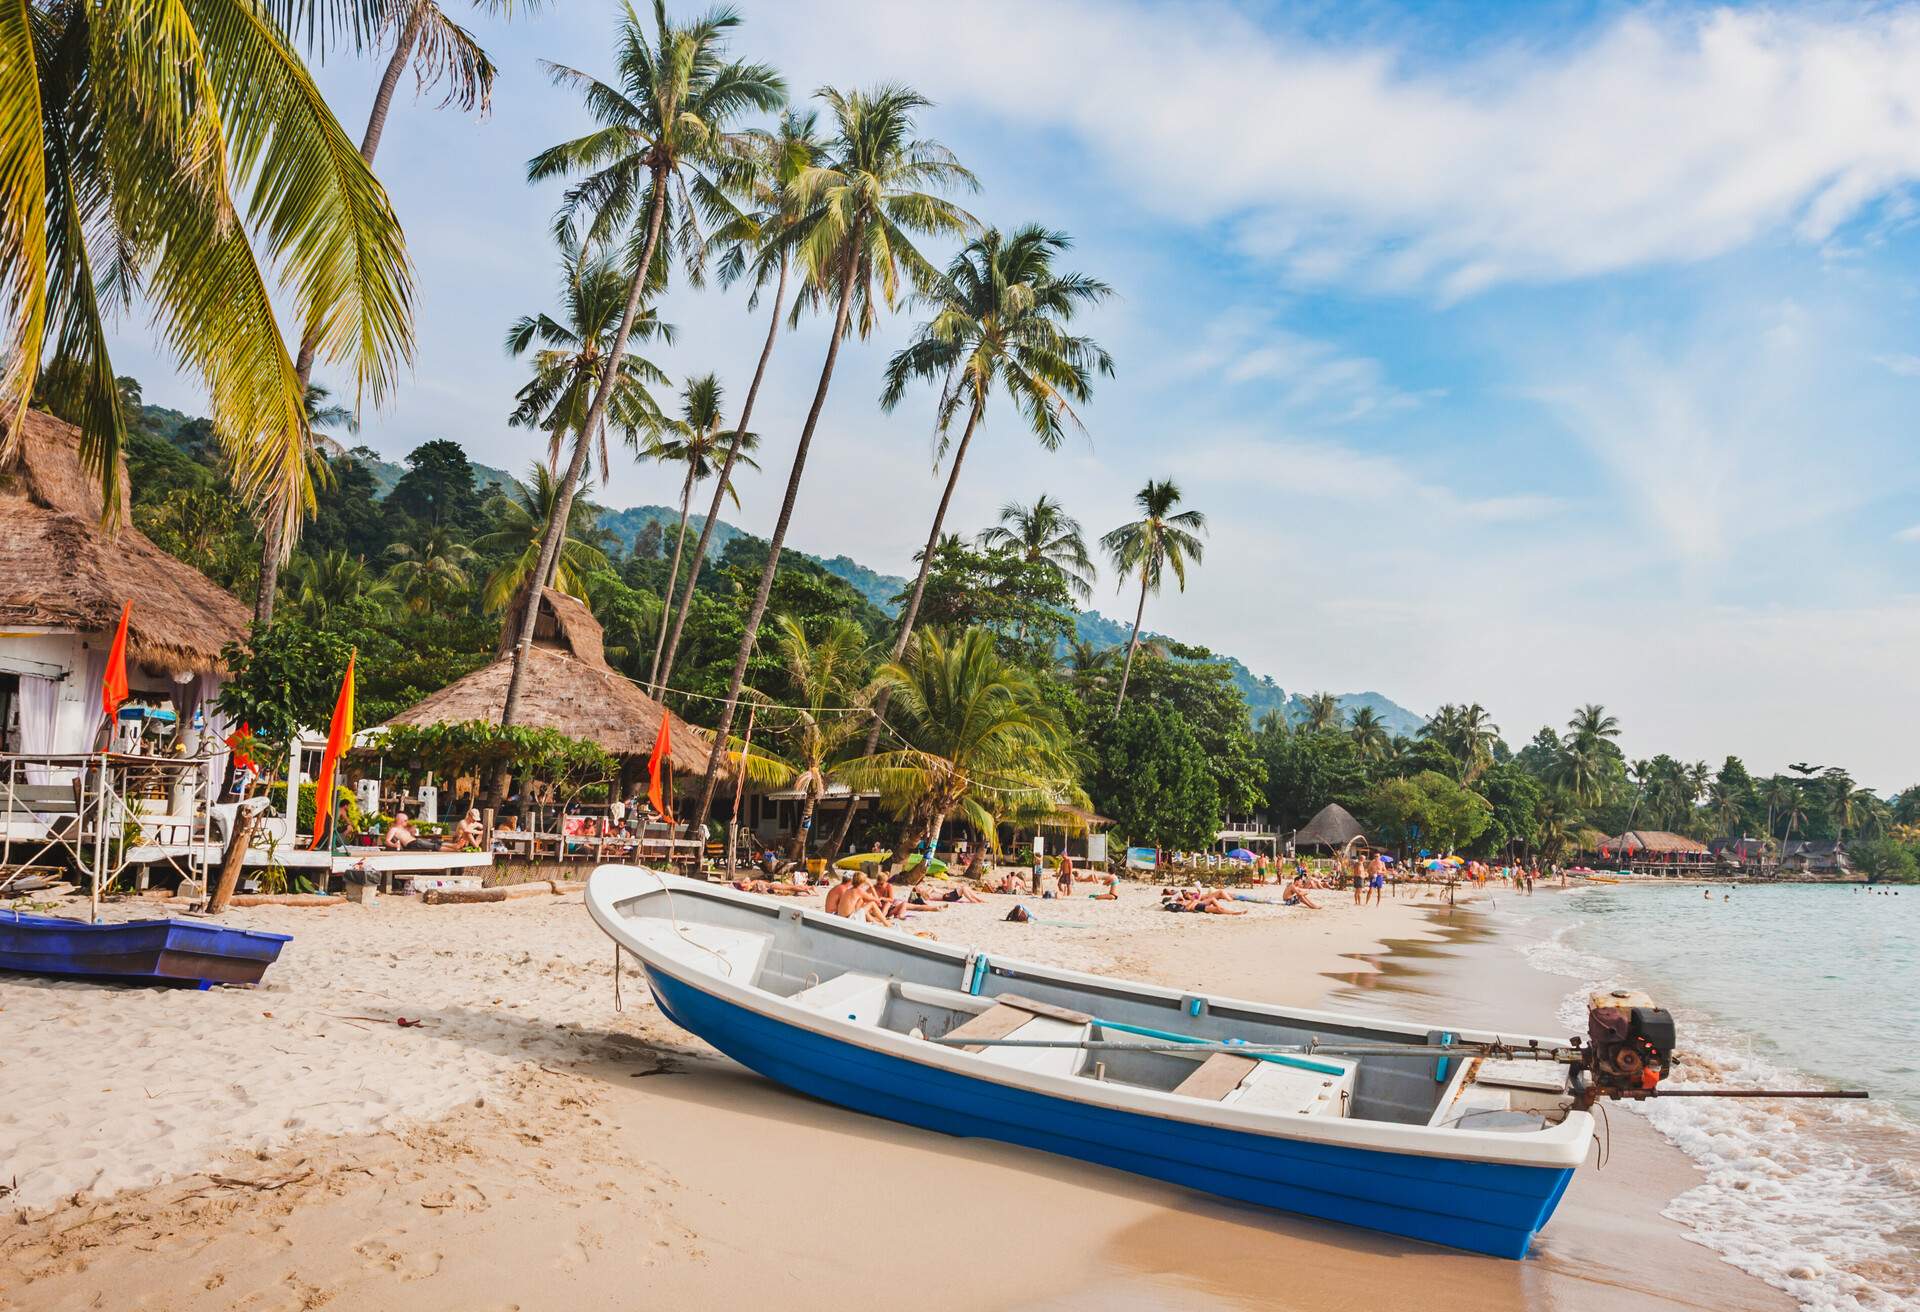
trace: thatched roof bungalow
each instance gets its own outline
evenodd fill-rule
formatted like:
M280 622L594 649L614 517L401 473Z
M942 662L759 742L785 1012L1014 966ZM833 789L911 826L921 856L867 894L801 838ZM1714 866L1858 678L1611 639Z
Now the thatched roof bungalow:
M1338 803L1329 803L1294 835L1295 848L1320 847L1331 849L1341 849L1352 843L1367 841L1365 831L1356 818Z
M713 740L651 697L605 662L602 628L582 602L550 588L543 590L518 719L523 726L554 729L574 738L594 742L614 756L629 759L647 757L652 753L663 715L670 717L671 765L676 772L704 772ZM515 625L506 625L493 662L433 694L389 720L388 725L422 725L476 721L498 724L511 675Z
M1603 856L1636 860L1652 859L1706 858L1712 855L1711 848L1697 840L1669 831L1628 831L1622 834L1603 838L1599 850Z
M246 639L250 616L243 604L189 566L166 553L132 526L123 469L117 526L103 527L104 500L97 480L80 465L78 429L44 413L28 412L16 457L0 471L0 733L10 751L73 752L91 747L107 650L124 602L133 602L129 628L129 681L135 696L167 700L183 713L217 695L224 647Z

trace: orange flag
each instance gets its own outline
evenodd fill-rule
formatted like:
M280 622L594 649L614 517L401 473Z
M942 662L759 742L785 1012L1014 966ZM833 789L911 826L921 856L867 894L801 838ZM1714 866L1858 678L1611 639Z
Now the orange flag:
M649 801L655 812L669 822L672 818L664 801L662 786L663 772L670 772L670 716L664 709L651 757L650 774Z
M314 834L310 849L319 849L333 821L335 780L339 759L353 743L354 691L356 652L350 654L349 662L333 712L327 742L316 778Z
M123 605L116 633L109 652L102 690L102 707L104 716L110 719L115 716L119 708L129 698L129 686L126 662L126 647L131 606L131 600Z

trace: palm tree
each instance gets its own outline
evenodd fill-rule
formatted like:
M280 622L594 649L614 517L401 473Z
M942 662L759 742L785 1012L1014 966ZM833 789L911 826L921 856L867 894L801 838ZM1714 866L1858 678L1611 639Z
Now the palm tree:
M593 247L639 225L620 322L611 341L545 533L533 577L550 577L588 454L588 438L599 430L617 387L623 356L647 288L666 283L662 235L670 206L678 212L675 233L697 234L695 204L712 211L730 209L711 173L724 168L744 150L745 139L728 126L747 110L775 110L786 96L783 80L767 65L724 61L724 40L740 20L731 10L717 9L685 26L668 21L663 0L655 0L652 34L627 4L616 43L617 86L562 65L547 65L555 83L578 90L600 128L549 149L528 163L529 182L586 171L586 176L569 188L561 222L569 227L577 215L589 215L586 243ZM501 722L507 728L516 722L538 610L531 592L521 620ZM715 755L725 752L725 731L716 737ZM498 774L489 793L496 795L505 780Z
M1541 852L1550 862L1558 860L1576 840L1579 826L1576 810L1577 800L1557 788L1548 788L1535 808L1535 818L1538 823L1538 844Z
M509 355L517 358L533 348L534 377L516 393L517 406L508 419L510 426L540 429L549 433L548 466L556 471L568 440L578 443L596 440L603 480L611 473L604 421L596 434L588 434L585 420L624 312L628 278L616 259L606 255L587 255L571 225L557 235L561 264L563 309L558 318L544 313L520 316L509 329L504 344ZM659 423L662 412L648 388L668 382L665 373L644 358L623 351L606 415L632 446L640 432ZM629 327L629 339L673 341L677 331L648 308Z
M1000 523L983 531L978 537L983 548L1012 550L1028 563L1044 563L1052 568L1068 591L1084 600L1090 597L1096 570L1085 546L1079 522L1065 513L1059 502L1042 493L1029 508L1011 500L1000 509Z
M413 612L422 615L444 609L470 585L464 567L474 559L474 551L454 539L445 525L427 525L416 542L394 544L387 553L395 559L386 576Z
M930 287L937 275L911 241L914 234L950 234L964 231L974 221L955 204L920 188L975 184L973 177L943 145L914 136L916 113L930 102L906 88L886 86L868 93L824 88L818 93L834 118L836 133L817 164L800 171L789 186L799 216L783 240L791 246L805 275L793 312L831 303L834 319L818 383L803 425L757 589L746 619L694 820L701 825L710 809L725 745L768 600L812 442L826 400L842 341L856 325L863 336L872 329L881 305L891 308L900 297L902 276L919 286Z
M730 190L745 200L747 208L715 232L711 244L723 253L717 267L724 286L746 276L753 284L747 307L752 310L769 282L773 284L773 303L767 334L734 433L746 433L781 323L792 259L791 237L802 214L792 183L821 160L825 148L817 134L817 112L784 110L773 132L754 138L726 179ZM741 447L730 444L696 545L684 590L675 608L657 680L662 687L669 682L696 585Z
M1372 762L1384 759L1390 750L1390 736L1375 710L1370 707L1360 706L1351 713L1348 726L1348 733L1360 758Z
M280 336L274 301L279 294L320 355L351 369L357 394L381 403L413 351L412 271L389 199L342 130L278 21L350 1L163 7L117 2L42 4L13 0L0 13L0 290L8 309L0 375L0 459L11 456L29 399L37 395L80 428L81 461L105 489L105 516L115 517L126 418L109 355L105 317L139 294L179 367L200 377L236 492L286 551L313 502L314 475L304 413L304 386Z
M1568 723L1569 737L1584 744L1616 739L1620 734L1620 725L1618 719L1605 711L1604 707L1598 704L1586 704L1578 708Z
M757 464L744 452L758 448L758 436L748 432L721 432L723 391L716 375L710 373L688 380L682 388L682 419L661 424L662 431L673 435L664 439L656 437L646 453L659 461L686 465L680 500L679 517L668 579L662 596L674 597L694 487L714 473L714 458L724 442L728 448L727 464L742 462L757 470ZM658 628L649 682L657 687L667 627L664 623ZM723 478L715 496L732 494L736 507L739 500L728 479Z
M845 708L860 701L868 654L866 633L856 621L842 616L833 620L818 640L810 639L801 624L785 614L774 620L779 660L793 694L792 703L769 715L778 723L775 733L792 776L785 786L801 794L800 825L792 840L791 860L802 860L818 802L824 796L861 725Z
M288 569L294 588L294 601L301 617L308 624L319 624L334 610L361 606L384 607L400 601L399 593L392 584L369 570L364 557L352 555L342 549L334 549L317 556L296 556Z
M1118 648L1109 646L1104 647L1078 637L1068 639L1063 663L1066 671L1075 679L1097 686L1104 685L1118 654Z
M1329 692L1322 691L1311 694L1304 700L1301 727L1309 733L1330 732L1339 727L1344 717L1336 695Z
M361 35L381 36L387 28L398 33L372 105L359 153L366 166L371 170L399 79L410 62L416 70L420 92L444 84L447 90L441 105L453 105L467 112L488 112L495 66L467 31L451 20L435 0L383 0L384 20L376 29L363 29ZM275 532L270 530L262 534L261 581L256 600L256 618L263 623L271 622L278 564L282 551ZM294 364L297 380L304 389L309 384L319 341L319 327L309 324L303 332ZM513 0L474 0L476 7L503 17L511 14ZM527 8L537 8L541 0L521 0ZM308 442L314 430L310 423Z
M958 813L981 833L993 833L997 817L1013 809L1047 810L1078 797L1070 734L1030 673L1001 659L990 631L973 627L950 639L933 629L915 633L904 659L881 666L874 685L892 692L893 723L906 745L847 762L840 774L853 787L876 789L903 825L897 850L905 851L923 838L935 837L946 820Z
M1088 400L1094 371L1112 376L1112 358L1091 339L1070 334L1065 327L1079 311L1110 296L1108 284L1082 275L1055 271L1054 261L1071 247L1068 235L1029 224L1006 236L991 228L965 244L934 288L915 298L934 312L888 364L881 406L891 413L913 381L940 380L936 411L937 457L945 453L957 415L966 414L916 578L902 613L892 659L900 659L917 617L933 556L971 440L997 387L1004 389L1044 449L1056 449L1069 426L1081 427L1072 403Z
M539 555L541 542L558 496L558 481L545 465L536 462L529 466L525 481L514 481L511 494L497 494L486 506L495 527L475 540L474 547L487 555L504 554L508 558L491 573L482 587L482 606L491 613L503 609L528 586ZM596 544L598 508L577 498L570 509L567 533L551 585L569 596L586 599L586 576L608 566L607 558Z
M1199 536L1205 532L1205 515L1193 510L1174 512L1182 496L1172 479L1156 483L1151 481L1134 497L1143 517L1110 531L1101 540L1124 584L1126 577L1137 574L1141 590L1115 706L1116 714L1124 702L1128 680L1138 642L1147 594L1158 592L1165 572L1170 569L1183 592L1188 561L1199 564L1204 551Z

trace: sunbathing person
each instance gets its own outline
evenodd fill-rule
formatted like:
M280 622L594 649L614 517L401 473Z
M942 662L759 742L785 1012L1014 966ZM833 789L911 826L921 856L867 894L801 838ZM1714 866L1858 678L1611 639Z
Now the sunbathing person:
M833 884L827 891L824 908L827 913L833 915L845 915L844 907L846 899L851 893L853 885L852 875L843 874L839 881Z
M442 845L444 851L456 851L479 850L484 833L484 827L478 810L470 809L465 816L448 835Z
M951 903L961 902L979 904L987 900L971 887L962 882L957 882L942 896L944 901Z
M1319 904L1312 900L1301 886L1301 880L1289 881L1282 889L1281 903L1285 905L1302 905L1310 909L1320 909Z

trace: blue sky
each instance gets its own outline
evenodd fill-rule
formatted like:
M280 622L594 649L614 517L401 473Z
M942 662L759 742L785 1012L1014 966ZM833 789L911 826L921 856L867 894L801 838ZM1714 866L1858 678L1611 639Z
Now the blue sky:
M1073 233L1076 263L1120 292L1088 322L1119 364L1085 414L1090 436L1048 456L993 413L955 501L957 527L980 528L1004 501L1051 491L1096 535L1128 517L1128 498L1146 479L1173 476L1214 524L1207 562L1184 593L1149 602L1148 624L1229 651L1290 689L1379 690L1423 712L1444 700L1481 700L1515 745L1590 699L1618 711L1630 754L1844 764L1879 789L1920 780L1910 732L1920 685L1920 502L1912 417L1920 400L1920 244L1912 203L1920 166L1920 7L1644 8L1606 4L1147 4L1129 0L1014 0L868 6L845 0L746 0L736 51L780 66L799 99L819 85L906 81L938 102L923 124L981 176L970 210L1003 227L1036 220ZM486 120L401 96L376 162L406 226L420 277L418 362L394 404L367 417L363 439L395 459L424 439L452 437L489 464L523 467L536 446L504 422L522 371L499 347L510 319L556 300L546 226L557 192L524 185L524 160L587 122L541 72L542 58L608 73L613 6L573 0L532 21L471 20L502 71ZM900 317L843 356L791 533L795 546L904 572L937 496L926 396L880 413L879 372L911 322ZM674 291L664 311L683 337L654 358L676 376L713 369L741 395L765 326L739 293ZM767 530L824 345L817 325L783 338L757 418L767 475L743 482L743 525ZM191 409L199 400L130 324L116 358L157 400ZM322 83L357 139L377 68L335 57ZM629 463L594 495L613 506L672 499L668 475ZM1106 581L1099 606L1131 615Z

